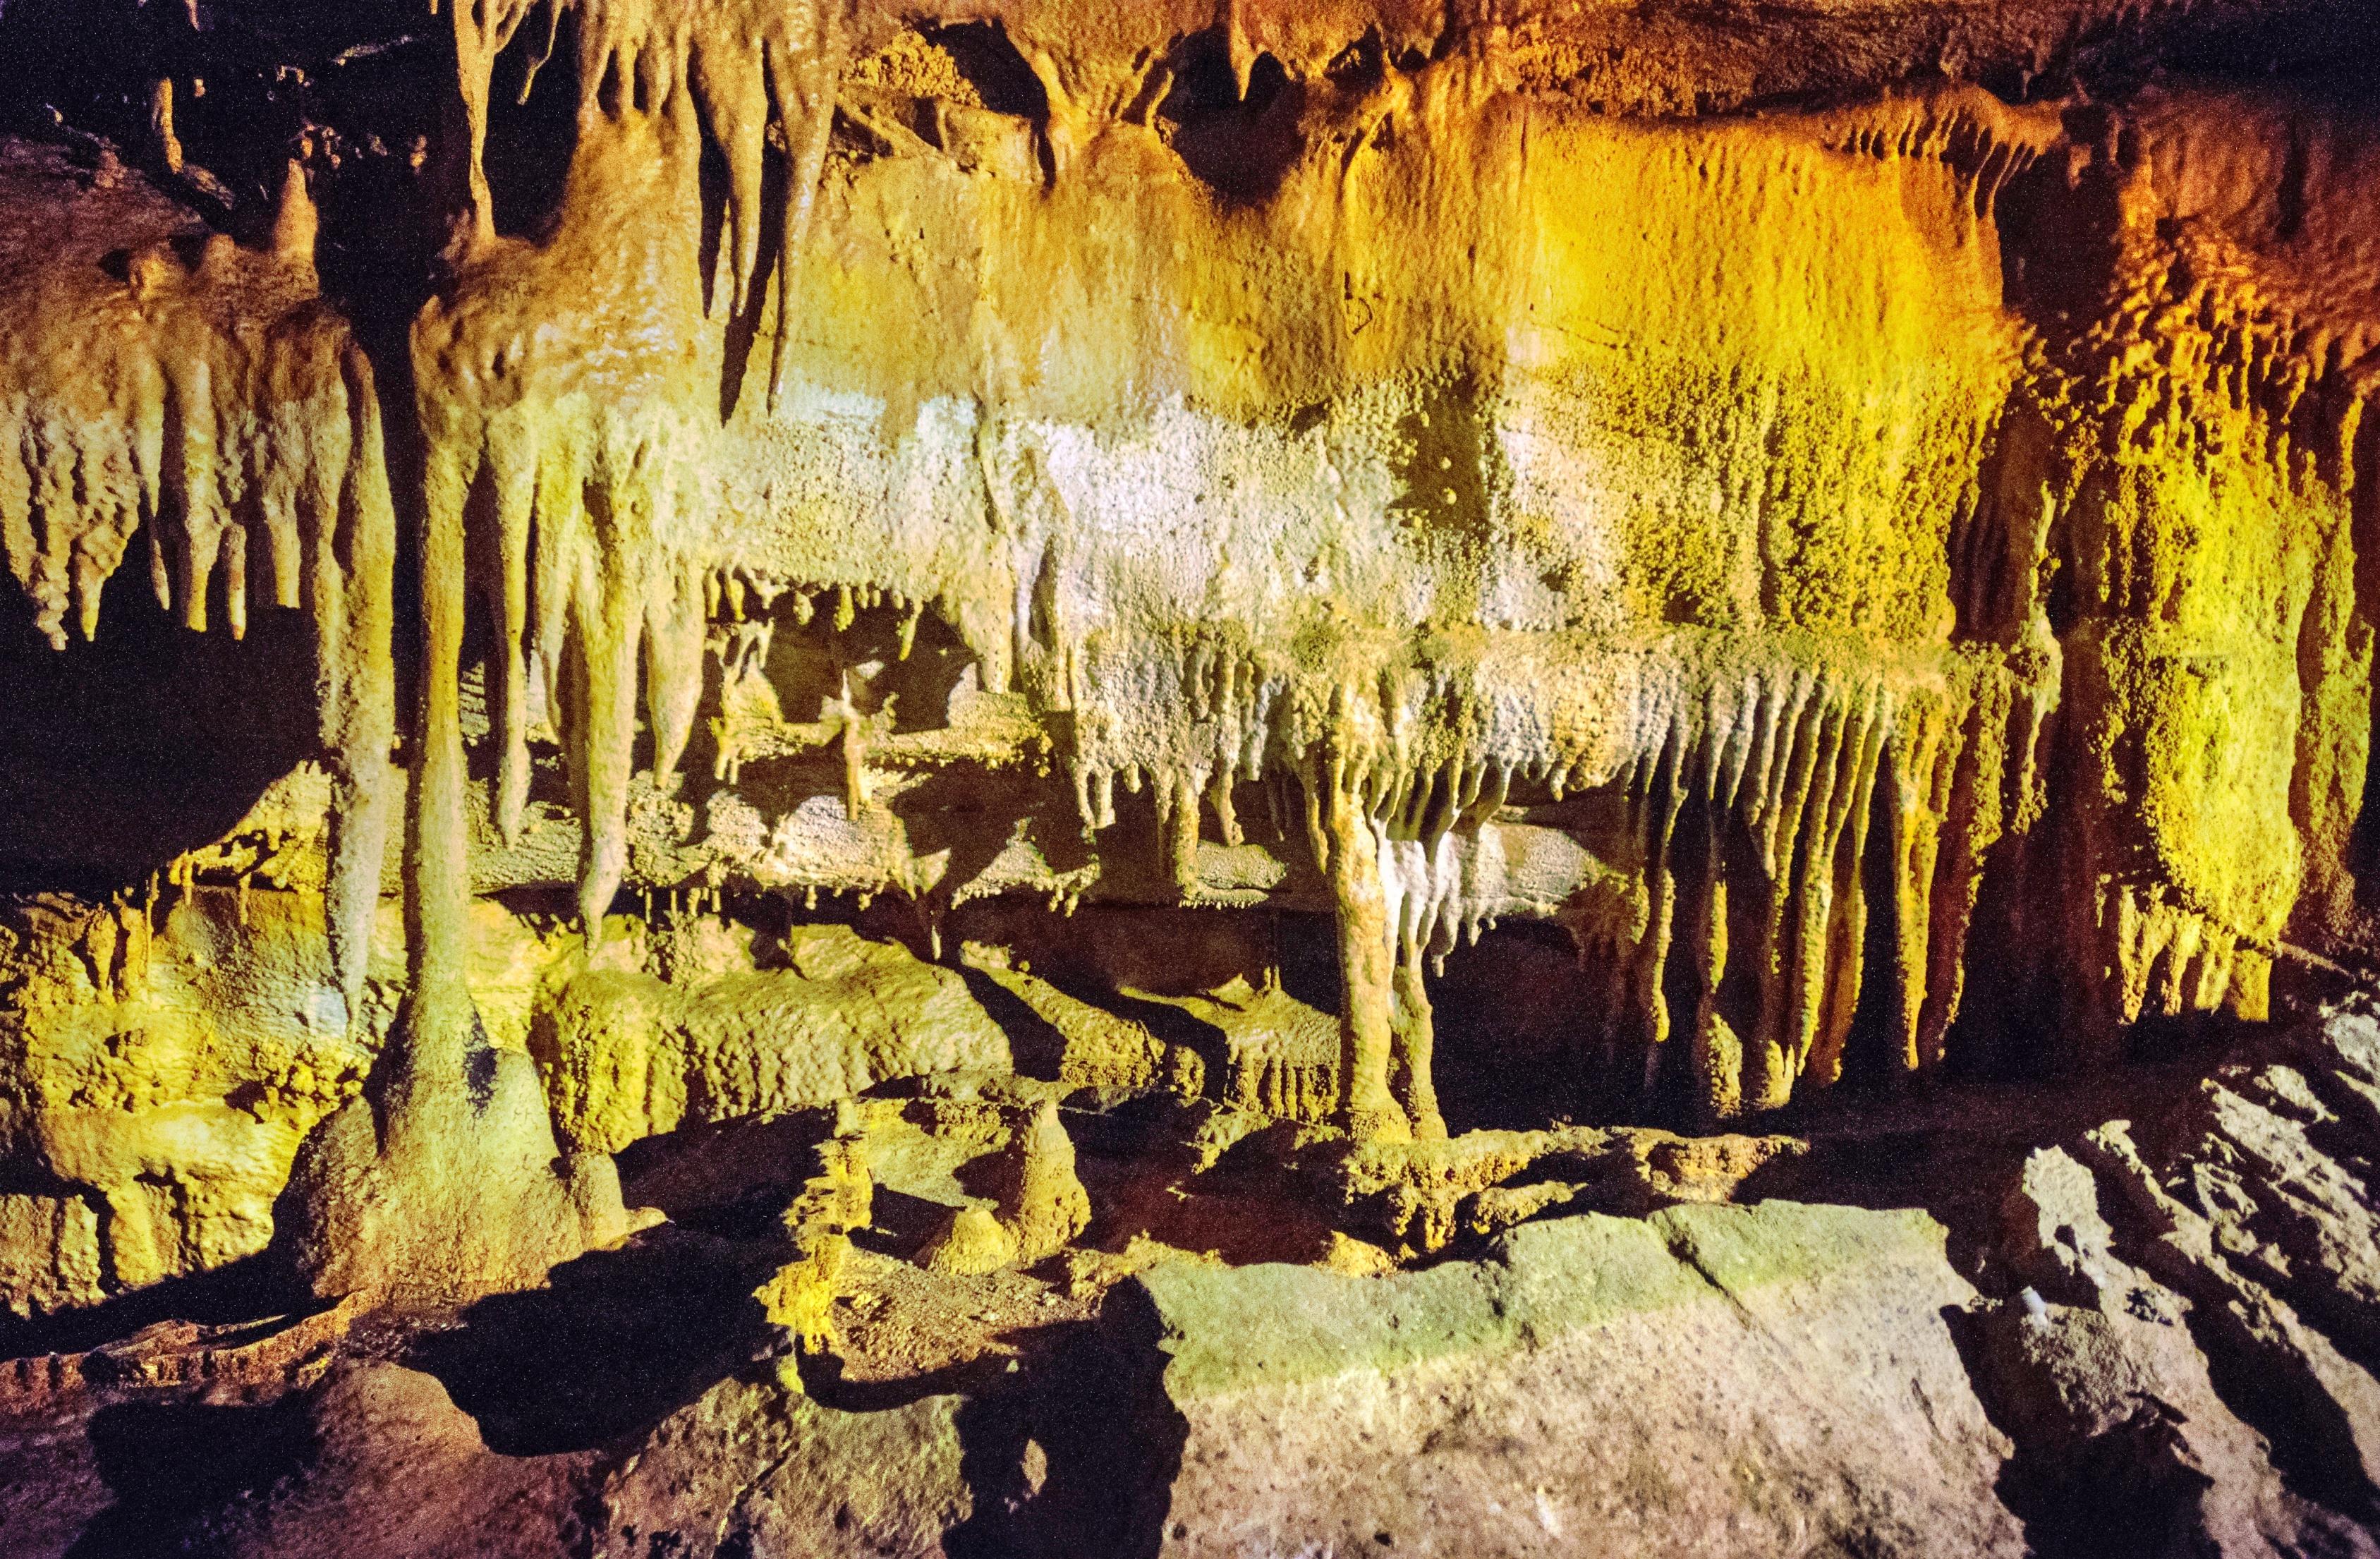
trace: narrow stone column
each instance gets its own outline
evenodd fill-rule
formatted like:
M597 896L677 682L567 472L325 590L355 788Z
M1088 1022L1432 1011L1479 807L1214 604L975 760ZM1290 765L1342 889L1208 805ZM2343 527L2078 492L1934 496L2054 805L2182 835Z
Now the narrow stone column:
M1357 1138L1400 1139L1411 1136L1411 1127L1390 1090L1390 1070L1394 1037L1391 1005L1393 961L1385 926L1385 896L1379 873L1378 845L1368 818L1343 789L1335 789L1327 797L1327 865L1336 914L1342 983L1340 1121Z
M1417 939L1406 938L1401 944L1393 975L1393 1045L1390 1084L1417 1139L1439 1139L1448 1136L1433 1081L1434 1017L1424 981L1421 944Z

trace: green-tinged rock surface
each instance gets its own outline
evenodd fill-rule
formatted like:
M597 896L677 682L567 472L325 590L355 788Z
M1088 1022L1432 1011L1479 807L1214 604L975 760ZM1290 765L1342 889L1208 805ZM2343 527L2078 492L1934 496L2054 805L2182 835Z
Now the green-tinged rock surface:
M1114 1304L1145 1303L1161 1330L1162 1393L1183 1426L1179 1463L1160 1525L1164 1553L1317 1553L1737 1554L1850 1548L1872 1553L2022 1553L2022 1533L1992 1491L2009 1443L1978 1406L1955 1339L1954 1320L1974 1295L1945 1261L1943 1230L1925 1214L1770 1202L1748 1208L1679 1207L1641 1221L1590 1215L1523 1225L1488 1260L1367 1280L1286 1267L1160 1267Z

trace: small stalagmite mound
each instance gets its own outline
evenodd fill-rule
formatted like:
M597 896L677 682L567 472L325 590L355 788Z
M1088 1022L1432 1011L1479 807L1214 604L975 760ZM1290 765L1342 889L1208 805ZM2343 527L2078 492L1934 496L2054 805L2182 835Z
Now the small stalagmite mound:
M919 1261L930 1271L972 1276L1014 1266L1031 1266L1061 1252L1089 1226L1092 1216L1091 1200L1077 1175L1075 1146L1065 1131L1055 1101L1046 1098L1009 1113L1020 1116L1007 1128L1007 1142L990 1158L983 1188L995 1199L992 1207L972 1201L955 1209L919 1253Z
M1062 1123L1056 1102L1046 1098L1032 1107L1001 1162L1004 1178L1012 1181L1000 1188L999 1218L1014 1238L1019 1261L1030 1264L1058 1252L1086 1229L1091 1219L1091 1203L1076 1173L1075 1150Z

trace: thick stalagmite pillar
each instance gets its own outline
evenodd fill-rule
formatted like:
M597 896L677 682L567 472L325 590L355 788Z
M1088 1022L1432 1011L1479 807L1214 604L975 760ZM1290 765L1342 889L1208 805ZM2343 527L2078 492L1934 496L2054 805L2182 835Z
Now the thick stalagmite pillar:
M525 1052L491 1046L466 982L469 886L459 676L467 589L463 518L471 474L447 446L428 471L421 564L424 652L407 867L409 993L370 1090L330 1116L301 1149L287 1192L285 1233L298 1270L315 1291L445 1299L537 1284L552 1266L628 1232L615 1170L607 1155L561 1153L533 1064Z
M1341 981L1341 1114L1342 1123L1356 1137L1399 1139L1411 1135L1411 1126L1390 1089L1390 1074L1394 1038L1392 1012L1393 958L1386 930L1386 901L1379 871L1378 846L1369 817L1345 789L1334 789L1325 802L1328 868L1336 918Z

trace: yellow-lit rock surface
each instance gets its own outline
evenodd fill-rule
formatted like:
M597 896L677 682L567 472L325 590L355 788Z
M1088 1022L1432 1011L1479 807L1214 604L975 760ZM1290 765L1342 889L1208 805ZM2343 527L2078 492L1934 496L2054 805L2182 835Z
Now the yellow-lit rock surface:
M863 1541L898 1552L1307 1552L1476 1537L1469 1552L1654 1552L1658 1511L1740 1499L1676 1553L2093 1547L2055 1506L2103 1468L2143 1519L2229 1554L2345 1543L2380 1512L2380 1389L2367 1370L2371 1098L2360 1006L2254 1050L2380 970L2370 758L2380 329L2380 30L2350 0L1832 0L1786 8L1383 0L470 0L284 16L244 1L27 0L0 20L0 544L15 583L0 644L0 1305L58 1337L253 1282L299 1306L481 1318L412 1354L307 1343L318 1488L223 1518L261 1553L333 1523L382 1424L412 1425L441 1466L551 1455L502 1496L675 1553ZM572 1399L540 1420L492 1358L577 1300L633 1334L680 1269L699 1315L622 1376L641 1417ZM1550 1454L1616 1415L1643 1438L1753 1445L1732 1477ZM852 1445L902 1468L830 1514L786 1480ZM125 1366L63 1345L17 1386L53 1407ZM1368 1515L1351 1434L1415 1473ZM2178 1105L2219 1040L2263 1068ZM1464 1417L1527 1451L1447 1460ZM1765 1368L1785 1382L1742 1413L1712 1395ZM1908 1440L1923 1455L1888 1476L1841 1470ZM2113 1123L2134 1085L2173 1138ZM1882 1382L1830 1417L1821 1375Z

